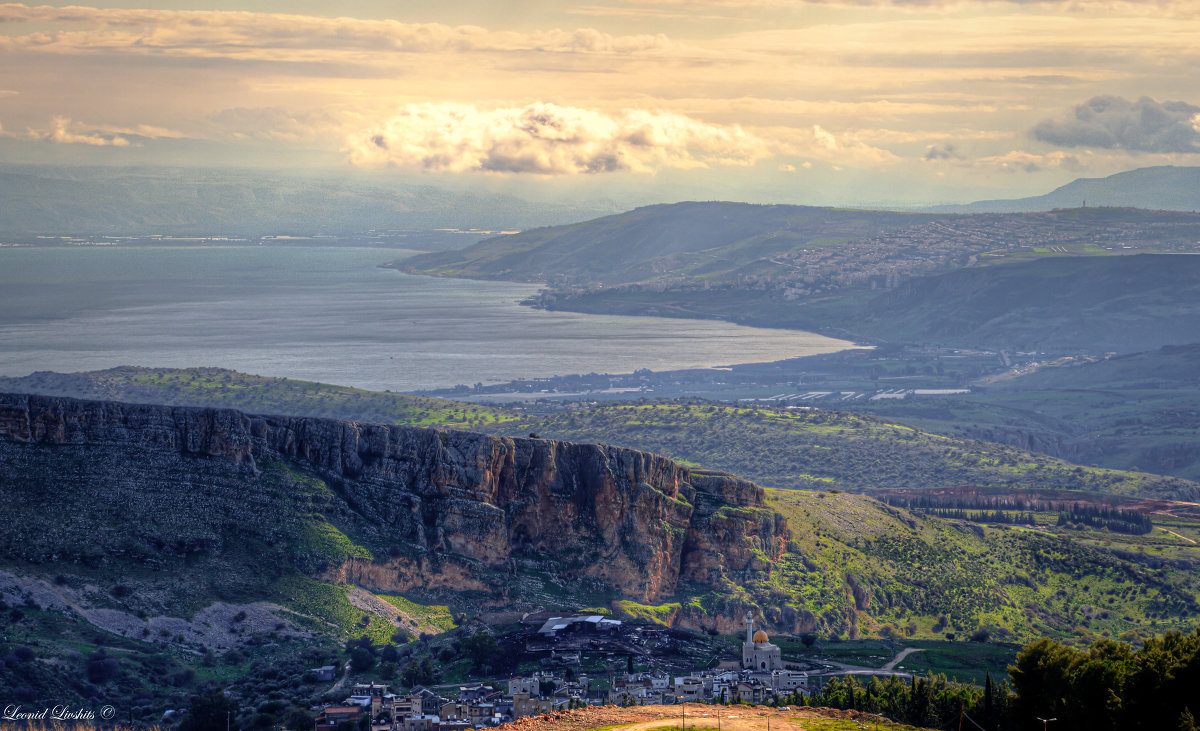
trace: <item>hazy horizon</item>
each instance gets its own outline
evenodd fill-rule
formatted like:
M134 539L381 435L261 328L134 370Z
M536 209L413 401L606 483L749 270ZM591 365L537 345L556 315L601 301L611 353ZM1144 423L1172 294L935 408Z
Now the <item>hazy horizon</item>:
M666 201L716 199L824 205L915 206L1042 194L1072 180L1154 165L1200 163L1200 103L1193 79L1200 22L1197 0L1162 2L912 2L908 0L600 0L567 4L526 1L502 4L352 1L332 10L318 3L149 1L0 6L0 164L146 166L279 169L460 190L502 191L534 200Z

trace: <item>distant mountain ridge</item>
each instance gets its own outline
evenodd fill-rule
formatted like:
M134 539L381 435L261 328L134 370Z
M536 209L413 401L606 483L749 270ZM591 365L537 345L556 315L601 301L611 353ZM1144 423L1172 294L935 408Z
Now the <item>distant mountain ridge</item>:
M586 206L530 202L514 196L454 191L426 185L389 184L385 181L357 181L349 178L269 171L168 168L133 168L129 169L0 167L0 234L259 235L278 233L305 234L345 234L375 229L426 229L446 227L522 228L563 223L612 212L612 206L601 202Z
M924 210L941 213L1011 213L1047 211L1060 208L1074 208L1083 206L1128 207L1156 210L1200 211L1200 167L1157 166L1126 171L1103 178L1080 178L1043 195L1009 200L1004 199L979 201L967 204L936 206Z
M531 282L563 280L623 284L654 278L727 278L754 274L745 268L792 252L798 248L829 246L908 228L934 219L934 215L854 210L789 205L766 205L713 201L691 201L648 206L590 221L524 231L520 233L488 239L459 252L416 256L397 264L403 271L432 275Z

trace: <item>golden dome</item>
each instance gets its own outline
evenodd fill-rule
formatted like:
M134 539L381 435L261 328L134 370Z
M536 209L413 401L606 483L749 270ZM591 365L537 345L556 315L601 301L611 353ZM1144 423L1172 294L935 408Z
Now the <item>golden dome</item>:
M753 636L753 643L768 643L769 641L768 636L765 631L759 629Z

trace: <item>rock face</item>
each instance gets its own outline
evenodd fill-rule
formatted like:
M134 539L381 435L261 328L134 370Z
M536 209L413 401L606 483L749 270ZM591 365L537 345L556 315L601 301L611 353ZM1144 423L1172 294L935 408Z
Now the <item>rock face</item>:
M351 559L331 571L333 579L412 586L465 583L464 589L482 590L487 585L461 571L425 570L425 562L444 564L441 558L500 570L517 559L546 559L565 576L595 580L641 603L674 596L682 580L719 588L721 581L766 572L790 536L784 519L765 506L761 487L729 475L692 471L664 457L628 449L536 439L510 439L462 431L355 423L327 419L254 416L231 410L152 406L0 393L0 436L17 442L144 450L150 460L155 453L225 461L246 472L246 490L256 490L255 476L263 465L284 462L321 477L341 501L386 541L417 557L416 561Z

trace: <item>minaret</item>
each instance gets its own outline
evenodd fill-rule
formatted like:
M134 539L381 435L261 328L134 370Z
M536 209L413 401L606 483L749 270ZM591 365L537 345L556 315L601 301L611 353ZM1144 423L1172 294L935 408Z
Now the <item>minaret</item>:
M749 610L746 615L746 623L747 627L746 632L746 643L753 643L753 619L752 614Z

